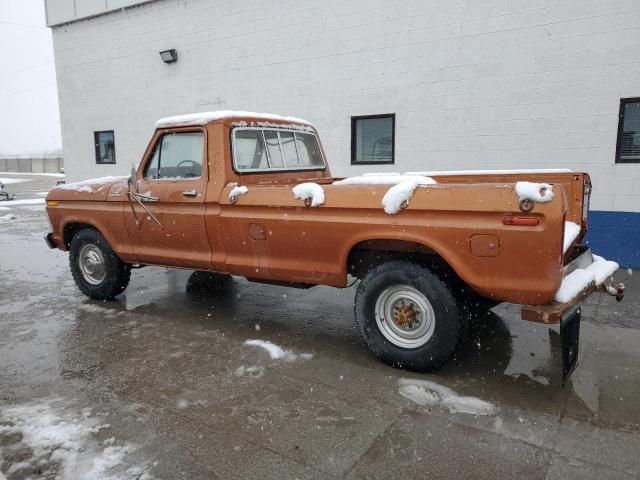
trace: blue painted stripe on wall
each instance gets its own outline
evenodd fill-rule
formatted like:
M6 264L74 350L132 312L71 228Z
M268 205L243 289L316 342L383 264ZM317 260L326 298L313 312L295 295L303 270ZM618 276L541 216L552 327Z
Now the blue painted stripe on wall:
M623 267L640 269L640 212L591 211L589 215L589 226L586 243L590 246L593 252L606 258L617 262Z

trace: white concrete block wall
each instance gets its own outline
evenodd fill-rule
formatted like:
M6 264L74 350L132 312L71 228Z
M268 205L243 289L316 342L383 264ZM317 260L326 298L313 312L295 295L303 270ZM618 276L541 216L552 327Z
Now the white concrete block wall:
M53 28L59 89L65 165L71 179L126 173L142 154L158 117L189 112L222 109L265 111L305 117L317 125L335 175L346 175L375 170L373 166L350 166L350 116L396 113L396 164L377 169L399 171L430 169L564 167L591 172L594 184L593 210L640 211L640 164L614 164L620 98L640 96L640 3L634 0L549 0L541 3L521 0L442 0L430 2L393 0L309 1L161 0ZM95 165L93 130L115 130L117 165ZM176 64L164 65L157 52L176 47L180 58Z

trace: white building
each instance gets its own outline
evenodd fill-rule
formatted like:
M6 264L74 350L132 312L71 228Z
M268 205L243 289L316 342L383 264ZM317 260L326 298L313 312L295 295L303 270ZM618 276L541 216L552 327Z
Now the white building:
M346 175L375 170L403 171L436 169L562 167L591 172L594 185L590 239L604 254L621 259L624 264L640 267L640 99L640 2L632 0L550 0L546 1L404 0L244 1L218 0L45 0L49 25L53 30L65 163L69 179L126 173L143 153L157 117L206 110L231 109L278 113L306 118L318 127L334 175ZM158 52L175 48L178 61L165 64ZM394 114L391 118L357 121L355 116ZM113 131L114 151L104 149ZM101 140L102 153L96 154L95 139ZM372 161L377 164L357 164L358 160Z

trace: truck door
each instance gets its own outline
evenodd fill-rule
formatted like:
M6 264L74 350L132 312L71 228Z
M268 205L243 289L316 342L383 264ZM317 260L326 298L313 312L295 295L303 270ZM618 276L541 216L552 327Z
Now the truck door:
M200 128L183 128L156 133L154 146L143 161L137 173L138 189L132 187L128 206L125 210L125 223L133 244L133 255L139 263L144 263L191 268L211 268L211 251L205 228L205 193L207 184L206 131Z

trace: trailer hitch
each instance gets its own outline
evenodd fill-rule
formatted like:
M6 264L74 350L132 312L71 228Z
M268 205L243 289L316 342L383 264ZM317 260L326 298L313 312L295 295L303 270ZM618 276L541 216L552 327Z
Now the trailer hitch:
M603 283L603 290L610 295L615 297L618 302L623 300L626 288L624 283L621 282L614 284L612 278L610 278Z

